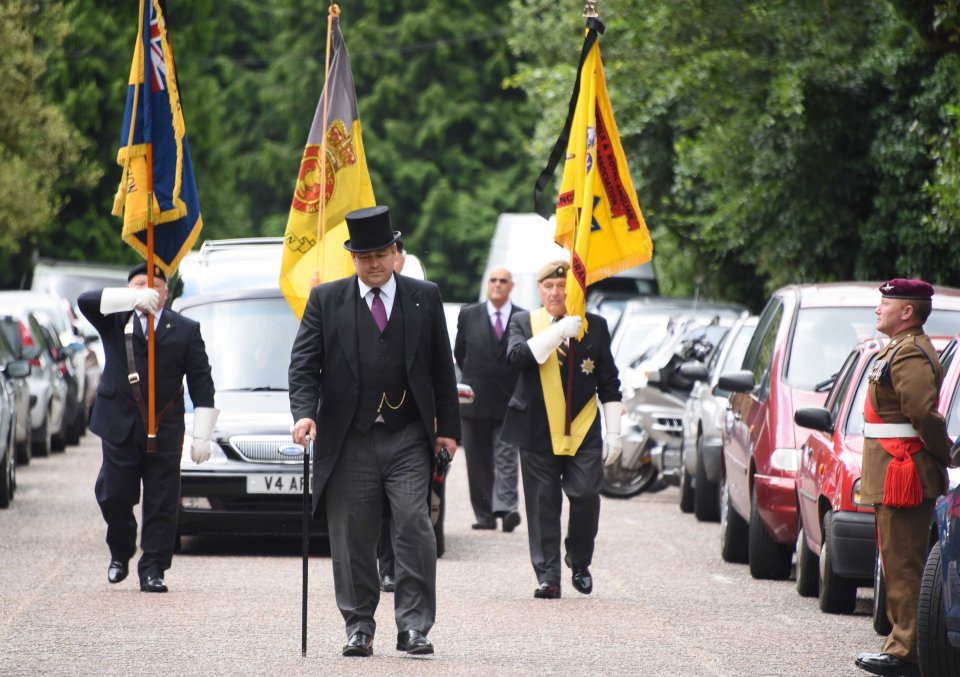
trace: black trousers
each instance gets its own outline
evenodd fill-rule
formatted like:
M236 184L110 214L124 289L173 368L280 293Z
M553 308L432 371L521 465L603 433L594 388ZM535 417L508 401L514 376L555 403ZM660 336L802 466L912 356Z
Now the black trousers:
M170 568L175 541L180 495L180 470L181 450L149 453L132 436L119 446L102 439L103 459L95 487L95 494L107 527L106 541L113 559L128 561L136 552L137 522L132 509L140 502L141 484L143 489L141 544L142 554L138 564L138 570L141 580L150 575L160 576Z
M569 516L564 547L572 567L585 567L591 564L599 522L600 502L599 493L603 480L602 449L581 449L573 456L556 456L549 452L520 449L520 455L531 559L538 581L559 584L561 577L561 559L560 555L562 498L565 493L569 501Z

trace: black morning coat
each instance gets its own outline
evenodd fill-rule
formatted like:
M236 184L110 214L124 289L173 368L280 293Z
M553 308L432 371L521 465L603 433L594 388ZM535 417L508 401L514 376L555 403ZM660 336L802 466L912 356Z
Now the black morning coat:
M463 306L459 314L454 350L454 356L461 371L461 381L473 389L475 396L473 403L460 406L462 418L486 419L502 421L518 376L516 368L507 364L506 357L509 319L524 309L511 304L511 314L502 318L504 330L502 337L497 339L487 311L487 302Z
M158 451L181 452L185 430L183 397L180 391L185 375L190 396L195 407L214 407L214 385L199 323L165 308L155 331L155 347L156 409L158 413L172 400L172 406L158 423L157 446ZM145 447L146 439L146 423L142 419L129 382L125 338L125 327L134 311L105 314L100 313L101 290L82 293L78 299L78 307L100 334L105 353L105 364L98 387L89 428L100 437L116 445L122 444L128 437L132 429L137 431L138 442ZM134 355L144 404L148 403L147 384L147 343L140 333L135 333L133 340Z
M313 511L317 520L323 517L323 490L341 450L359 404L359 362L357 329L358 279L354 276L322 284L312 289L292 348L289 375L289 394L293 420L312 419L317 423L317 439L314 444L313 485ZM436 436L460 439L460 422L456 379L440 292L436 284L395 274L397 287L395 303L403 304L405 363L409 392L412 396L430 443L431 460Z

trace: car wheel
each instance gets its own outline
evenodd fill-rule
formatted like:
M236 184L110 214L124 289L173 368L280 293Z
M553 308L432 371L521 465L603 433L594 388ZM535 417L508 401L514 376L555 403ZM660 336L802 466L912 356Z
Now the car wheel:
M0 473L0 509L8 508L13 497L15 487L16 455L14 446L8 444L4 457L2 465L2 473Z
M878 550L875 559L874 582L874 592L872 608L872 624L875 631L878 635L884 636L889 635L892 630L892 625L887 615L886 606L886 593L885 580L883 575L879 552Z
M26 466L30 463L32 456L32 446L33 442L32 429L28 420L26 424L26 438L17 445L17 460L19 465Z
M828 511L823 517L823 531L820 560L820 583L819 606L822 611L829 613L850 614L855 610L856 602L857 584L851 579L839 576L833 571L833 558L832 549L833 513Z
M650 460L649 450L653 440L647 439L646 447L641 456L641 461L636 468L626 468L622 466L622 456L618 462L608 466L603 466L604 478L600 493L610 498L628 498L636 495L651 487L657 479L659 472Z
M797 556L796 571L796 588L799 595L803 597L816 597L819 593L819 558L807 545L804 528L801 520L796 547Z
M724 561L735 563L746 563L748 559L748 527L746 522L736 511L732 505L729 494L729 488L725 477L722 477L720 486L721 555Z
M51 437L48 418L45 417L43 422L39 428L33 431L32 440L32 454L40 457L48 457L51 453L51 446L52 442Z
M692 479L686 468L685 457L685 445L682 444L681 447L679 493L679 502L680 510L684 513L691 513L694 509L694 488Z
M953 647L948 639L943 602L943 579L941 546L938 542L929 553L922 578L918 608L917 642L920 671L924 675L960 675L960 651Z
M718 498L719 489L716 482L710 482L707 478L702 449L702 437L698 437L697 446L697 468L695 477L694 508L694 513L698 521L718 522L720 518L720 502Z
M64 437L66 444L71 445L79 445L82 434L84 415L82 403L78 408L73 420L65 432Z
M792 557L792 552L788 547L773 540L768 531L760 515L756 490L752 491L751 508L751 515L749 523L749 538L748 559L751 576L756 579L777 580L784 580L789 577Z

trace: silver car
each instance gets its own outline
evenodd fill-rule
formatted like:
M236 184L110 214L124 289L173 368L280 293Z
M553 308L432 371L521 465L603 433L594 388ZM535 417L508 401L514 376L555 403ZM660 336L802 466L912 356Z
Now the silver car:
M706 364L694 360L681 366L681 374L695 382L685 405L683 417L683 437L681 448L680 505L682 512L693 512L699 521L719 521L718 485L719 481L724 417L728 404L729 393L716 387L720 374L739 369L751 338L757 325L757 315L741 319L729 330Z

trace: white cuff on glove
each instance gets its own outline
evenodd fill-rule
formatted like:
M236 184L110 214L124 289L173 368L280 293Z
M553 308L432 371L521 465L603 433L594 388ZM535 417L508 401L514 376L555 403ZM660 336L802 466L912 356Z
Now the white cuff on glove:
M214 408L201 407L194 410L193 440L191 446L191 458L194 463L200 464L208 460L211 456L211 440L214 427L220 411Z
M107 314L132 310L136 308L155 316L159 309L159 294L155 289L113 288L107 288L102 291L101 296L100 313Z
M621 455L623 446L621 434L621 419L624 408L621 401L610 401L602 404L605 428L603 452L604 465L613 465L618 461Z
M534 357L539 364L545 363L549 356L560 344L563 340L579 335L583 319L579 316L566 316L554 323L538 334L530 338L527 343Z

